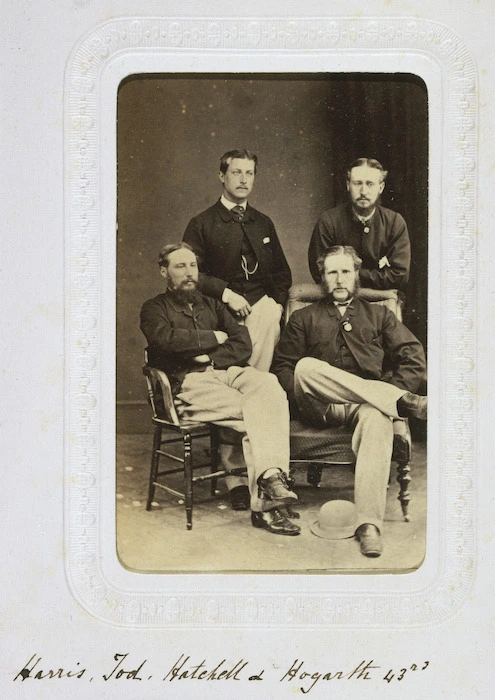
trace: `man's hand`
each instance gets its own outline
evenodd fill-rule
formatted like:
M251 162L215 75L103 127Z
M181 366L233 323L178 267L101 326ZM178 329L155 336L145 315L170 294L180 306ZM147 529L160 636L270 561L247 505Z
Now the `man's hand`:
M192 357L192 360L200 364L208 364L212 361L208 354L203 354ZM224 344L228 338L228 334L223 331L217 330L218 331L213 331L219 345Z
M213 331L217 340L217 341L220 345L225 343L228 338L228 334L223 331L222 331L216 330L218 331Z
M238 317L243 318L247 317L251 312L251 306L244 297L236 293L231 290L229 290L227 305Z

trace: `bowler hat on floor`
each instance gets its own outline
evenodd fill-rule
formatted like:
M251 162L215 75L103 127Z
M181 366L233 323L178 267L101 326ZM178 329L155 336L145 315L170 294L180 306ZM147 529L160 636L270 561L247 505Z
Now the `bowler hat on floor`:
M313 533L319 537L327 539L343 539L353 537L356 529L355 520L355 507L354 503L344 500L332 500L323 504L320 509L318 519L310 526Z

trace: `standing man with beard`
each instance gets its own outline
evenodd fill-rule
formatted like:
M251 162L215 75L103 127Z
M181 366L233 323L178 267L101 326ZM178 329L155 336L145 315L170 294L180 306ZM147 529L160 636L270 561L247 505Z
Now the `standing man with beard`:
M380 205L380 196L384 189L387 172L377 160L369 158L359 158L350 165L347 174L347 190L350 201L323 212L313 230L308 253L308 260L311 274L316 282L320 281L317 260L323 251L334 245L348 245L353 247L362 260L362 266L359 274L361 286L360 294L371 301L377 297L370 290L385 290L394 289L404 292L409 277L410 261L410 241L406 223L400 214Z
M141 328L148 342L148 361L151 366L164 370L169 378L178 415L184 419L217 424L240 433L242 437L243 466L247 468L252 525L280 535L299 535L300 529L281 513L278 507L296 502L298 497L288 487L287 478L289 467L289 416L286 396L274 376L247 365L252 349L248 330L236 322L222 302L203 295L197 291L198 267L196 255L187 243L174 243L162 248L159 255L160 272L167 282L167 291L144 303L141 312Z
M349 424L353 427L352 447L356 457L355 482L356 528L355 535L365 556L376 557L382 553L381 537L393 443L393 419L411 417L426 419L427 397L414 395L425 373L425 359L422 345L388 308L364 301L356 295L360 280L361 260L351 246L335 246L324 252L317 261L324 298L292 314L275 352L272 369L287 393L290 402L303 419L318 426Z

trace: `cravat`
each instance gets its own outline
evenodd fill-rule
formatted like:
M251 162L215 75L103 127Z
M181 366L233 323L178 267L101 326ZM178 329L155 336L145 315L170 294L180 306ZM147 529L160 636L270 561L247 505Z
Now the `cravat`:
M245 213L245 209L239 205L235 205L231 210L234 220L238 222L241 222L244 218Z

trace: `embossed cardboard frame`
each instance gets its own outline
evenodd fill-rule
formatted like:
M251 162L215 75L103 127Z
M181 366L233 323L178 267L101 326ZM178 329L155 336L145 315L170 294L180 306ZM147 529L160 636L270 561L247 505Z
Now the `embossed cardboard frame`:
M336 627L402 627L435 624L454 614L467 596L475 570L475 420L474 401L476 172L477 84L474 63L462 42L446 26L425 20L386 18L337 19L317 17L308 19L261 18L257 19L125 18L108 21L88 33L74 49L67 65L65 101L66 268L65 555L67 578L73 594L90 614L113 624L134 627L245 626ZM404 576L334 576L267 574L177 575L136 574L121 568L115 553L115 471L114 467L116 127L116 97L119 83L125 76L141 72L224 72L265 72L269 58L269 72L410 72L421 76L428 87L430 120L429 193L429 399L427 556L421 569Z

